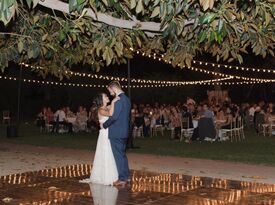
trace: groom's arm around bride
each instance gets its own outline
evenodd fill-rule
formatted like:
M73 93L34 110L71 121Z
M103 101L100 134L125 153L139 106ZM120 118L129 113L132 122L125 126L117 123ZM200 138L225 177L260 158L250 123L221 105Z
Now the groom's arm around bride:
M121 112L122 108L122 104L120 100L119 100L115 102L113 115L109 117L109 118L103 125L103 126L105 129L111 126L118 118Z

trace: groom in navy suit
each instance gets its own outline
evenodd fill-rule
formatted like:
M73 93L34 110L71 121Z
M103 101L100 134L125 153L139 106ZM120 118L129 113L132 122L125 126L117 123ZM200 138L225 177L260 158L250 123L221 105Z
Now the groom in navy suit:
M105 128L109 128L109 138L114 156L119 174L118 179L113 185L118 186L124 185L128 182L129 178L129 171L128 160L125 152L126 148L127 139L129 134L129 125L131 105L129 98L125 94L122 90L119 82L113 80L108 86L108 90L112 96L119 96L120 99L115 103L114 111L113 115L109 117L109 118L101 127Z

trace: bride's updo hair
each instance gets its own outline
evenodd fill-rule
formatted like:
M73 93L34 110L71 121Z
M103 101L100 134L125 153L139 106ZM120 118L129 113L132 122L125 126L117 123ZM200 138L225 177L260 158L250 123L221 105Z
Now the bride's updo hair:
M98 94L97 94L93 101L93 102L97 109L98 109L103 106L103 95L106 93L100 93Z

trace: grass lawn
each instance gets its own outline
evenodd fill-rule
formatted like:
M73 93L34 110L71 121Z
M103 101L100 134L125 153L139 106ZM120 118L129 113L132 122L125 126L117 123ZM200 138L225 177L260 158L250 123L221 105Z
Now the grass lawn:
M137 153L142 153L169 156L174 156L220 160L240 162L256 164L263 164L275 166L275 137L269 137L257 136L253 130L245 132L246 136L246 140L241 142L217 142L213 143L207 142L195 142L191 144L175 141L169 139L169 132L165 133L165 136L161 136L150 138L141 138L135 139L135 145L141 148L132 150L128 152ZM25 124L20 126L19 137L15 138L6 138L6 127L2 125L0 127L0 143L4 142L20 144L36 145L40 146L55 147L71 148L75 149L94 150L96 146L97 138L97 133L85 133L63 134L40 133L38 128L32 125Z

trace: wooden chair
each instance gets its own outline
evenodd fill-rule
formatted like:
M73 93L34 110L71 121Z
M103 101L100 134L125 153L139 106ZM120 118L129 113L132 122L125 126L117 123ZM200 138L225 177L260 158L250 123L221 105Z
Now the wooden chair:
M194 131L194 128L190 128L190 124L189 119L188 117L183 117L181 120L181 133L180 140L181 142L183 137L184 137L188 139L189 140L191 138Z
M5 110L3 112L3 124L7 124L5 123L10 124L11 121L10 112L11 111Z

